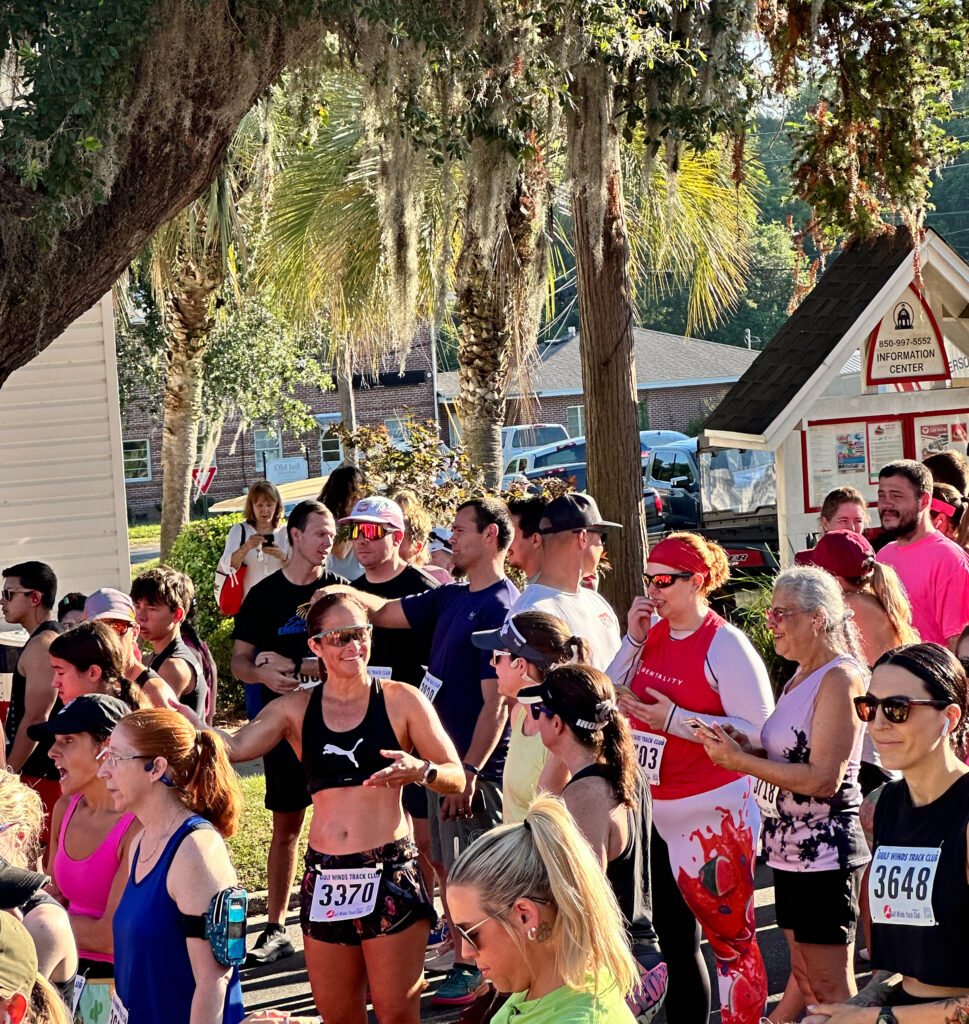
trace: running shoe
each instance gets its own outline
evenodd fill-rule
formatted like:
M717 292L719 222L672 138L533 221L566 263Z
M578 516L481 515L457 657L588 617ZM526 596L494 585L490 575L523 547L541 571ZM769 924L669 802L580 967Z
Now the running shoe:
M271 963L294 955L294 948L284 929L277 925L268 927L261 933L252 949L248 952L245 964L248 967Z
M456 964L450 970L444 980L431 999L431 1005L460 1006L467 1005L474 1002L476 998L476 991L482 983L482 975L476 968L465 964Z
M450 941L450 935L446 919L442 916L437 927L430 932L427 943L427 948L432 948L440 946Z

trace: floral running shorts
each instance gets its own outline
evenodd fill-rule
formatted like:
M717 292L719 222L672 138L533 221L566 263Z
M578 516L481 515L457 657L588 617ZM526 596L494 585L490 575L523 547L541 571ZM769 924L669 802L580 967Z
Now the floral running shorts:
M403 838L372 850L342 855L324 854L309 848L305 857L306 870L300 888L300 922L303 934L318 941L344 945L360 945L362 941L401 931L420 921L429 921L432 928L436 923L437 916L422 879L417 862L418 850L411 838ZM379 876L369 889L371 873L360 869L378 869ZM345 916L361 910L367 911L360 916Z

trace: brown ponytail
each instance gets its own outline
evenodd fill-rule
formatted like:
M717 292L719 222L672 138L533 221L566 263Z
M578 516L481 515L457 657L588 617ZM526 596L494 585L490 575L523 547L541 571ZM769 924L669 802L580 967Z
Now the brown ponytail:
M242 805L242 796L235 773L231 766L222 738L209 730L198 731L179 713L170 709L152 708L127 715L116 728L123 728L138 752L148 757L162 757L169 763L165 774L186 806L210 822L226 839L233 834Z
M591 655L591 647L585 639L571 634L569 627L560 619L553 615L543 612L531 610L517 613L513 617L513 625L532 649L546 658L546 665L535 665L539 670L557 665L578 662L589 662Z

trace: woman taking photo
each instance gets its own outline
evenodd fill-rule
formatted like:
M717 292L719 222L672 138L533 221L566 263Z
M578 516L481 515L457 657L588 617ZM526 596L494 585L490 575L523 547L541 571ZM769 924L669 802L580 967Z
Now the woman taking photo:
M564 622L545 612L527 611L510 616L500 629L475 632L471 641L480 649L493 651L491 662L496 671L499 695L514 701L522 689L540 683L554 666L589 659L590 649L586 640L573 636ZM530 805L539 791L559 792L567 780L567 773L561 762L549 761L549 752L527 708L516 702L510 710L511 735L502 778L503 823L522 822Z
M856 993L851 957L857 921L859 887L869 856L858 815L862 797L858 781L863 725L853 713L852 699L865 694L867 679L861 672L856 633L836 580L821 568L792 568L778 575L767 616L778 654L798 665L755 744L737 730L728 732L717 723L698 731L714 765L759 779L755 791L762 815L764 849L774 874L776 917L789 945L793 981L771 1018L780 1022L793 1020L806 1002L837 1002Z
M610 887L604 885L598 862L561 802L553 798L538 798L531 807L523 823L500 826L482 835L459 856L450 872L447 885L449 905L465 957L473 957L480 972L501 992L513 993L493 1019L493 1024L504 1024L513 1019L539 1024L567 1021L577 1024L632 1024L633 1018L624 1000L640 974L630 952L622 918Z
M267 480L256 480L249 489L243 511L244 521L232 527L228 532L224 550L216 570L217 578L224 578L246 566L243 584L243 599L253 586L288 562L289 546L285 525L281 525L284 510L282 498L276 486Z
M67 909L78 949L78 973L87 979L77 1011L83 1022L96 998L106 1005L111 996L107 985L96 985L113 979L113 950L112 919L126 882L128 855L133 836L140 828L134 814L118 812L103 780L98 775L98 756L115 726L131 710L115 696L92 694L79 696L41 727L55 738L49 754L60 773L62 796L54 808L46 868L53 881L53 892Z
M317 1009L327 1024L366 1024L366 993L368 983L377 1020L418 1024L425 952L429 932L436 915L420 876L409 820L402 806L401 786L415 781L443 794L464 790L465 772L432 707L418 689L407 684L370 678L367 673L371 629L364 607L350 594L326 594L311 606L307 622L310 650L319 658L321 684L275 699L234 735L223 733L233 761L250 761L286 739L301 758L313 804L305 873L301 884L300 917L308 973ZM346 890L347 876L362 883Z
M99 755L100 773L119 813L135 813L144 828L133 841L125 888L112 918L116 993L133 1024L237 1024L244 1016L238 970L217 962L208 939L187 936L184 918L204 915L217 894L237 882L223 839L233 834L241 805L241 793L221 740L210 731L199 732L174 710L150 709L131 713L117 725Z
M614 688L607 676L589 665L579 664L554 668L539 685L522 690L519 699L537 720L542 743L566 768L572 777L562 792L562 799L578 827L588 841L611 886L630 933L632 952L643 975L626 1002L640 1021L650 1020L658 1011L666 992L667 972L652 922L652 903L648 863L652 816L649 787L638 765L627 721L617 707Z
M635 599L628 616L628 633L607 674L620 685L619 708L631 718L634 744L652 790L654 830L650 848L655 927L669 968L666 1014L678 1024L707 1024L710 1011L710 981L700 949L701 925L715 954L723 1018L726 1024L758 1024L766 1001L767 981L754 927L753 876L759 817L750 779L711 763L695 733L695 717L730 725L756 738L773 707L773 698L765 667L746 637L709 608L708 596L728 579L729 569L724 549L693 534L677 532L652 547L647 567L647 596ZM726 880L711 887L712 876Z
M879 1005L810 1005L810 1024L929 1024L965 1020L969 1009L969 871L967 864L967 832L969 828L969 770L958 754L969 710L966 674L952 654L941 646L928 643L906 646L883 656L874 668L868 692L853 700L859 717L867 726L886 768L900 771L903 779L886 784L875 807L873 857L868 885L872 915L871 934L873 967L902 976L902 982L873 995Z

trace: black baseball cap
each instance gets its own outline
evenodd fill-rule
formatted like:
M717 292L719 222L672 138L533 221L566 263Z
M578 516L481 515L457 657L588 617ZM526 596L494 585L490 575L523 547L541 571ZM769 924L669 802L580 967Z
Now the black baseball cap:
M567 724L593 732L601 730L608 720L608 714L616 710L615 701L605 701L585 700L576 703L566 702L554 687L554 675L533 686L524 688L518 692L516 700L523 705L543 704L550 712L561 717Z
M43 873L22 868L13 865L0 855L0 911L16 909L23 905L31 896L50 882L50 878Z
M66 705L50 720L32 725L28 729L28 735L31 739L40 740L51 734L58 735L112 731L116 724L132 710L126 704L114 696L105 694L86 694L76 698Z
M472 633L471 638L473 645L480 649L496 651L509 651L514 657L521 657L541 668L548 668L551 664L549 657L529 645L526 639L519 631L513 622L514 616L510 615L499 629L480 631Z
M607 529L611 528L622 529L621 524L604 520L595 499L584 493L575 492L562 495L552 501L544 508L538 531L542 535L581 529Z

